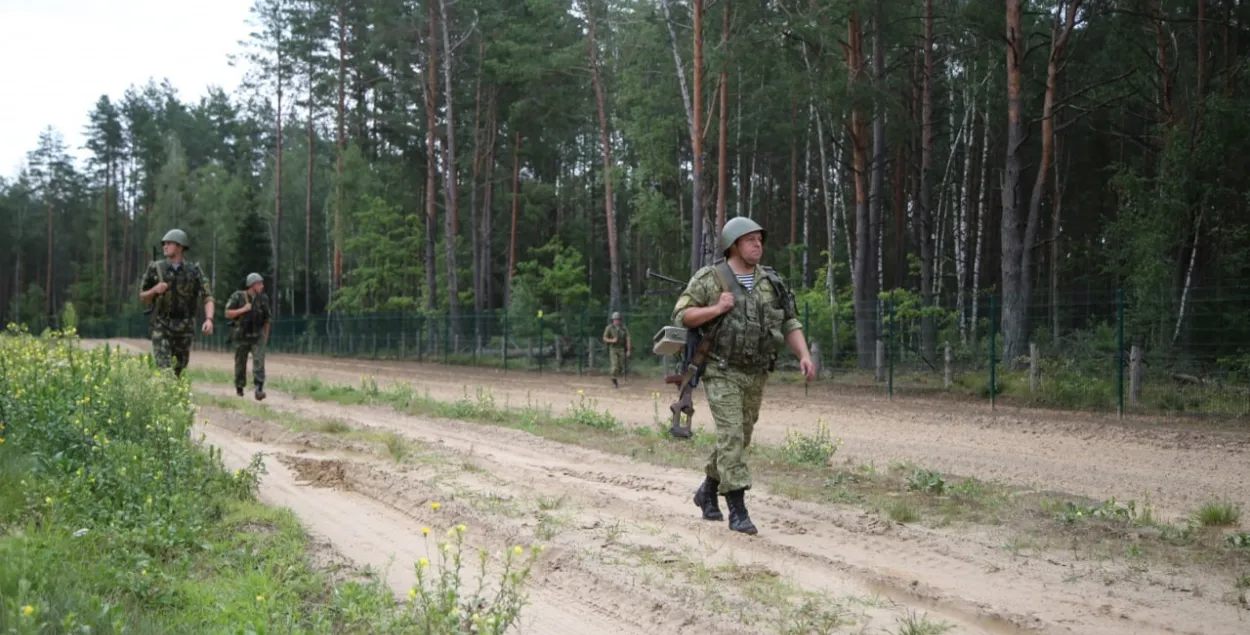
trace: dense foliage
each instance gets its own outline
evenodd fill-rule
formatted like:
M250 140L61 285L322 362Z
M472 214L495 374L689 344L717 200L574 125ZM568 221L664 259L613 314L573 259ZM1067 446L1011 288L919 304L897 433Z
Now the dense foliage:
M138 277L166 227L182 226L223 299L250 267L264 269L280 315L401 311L456 314L511 307L513 299L548 310L658 306L644 273L650 268L680 277L710 259L710 237L725 216L751 215L770 229L768 258L805 294L820 322L843 316L823 343L864 368L874 366L875 339L888 327L879 293L895 290L914 302L917 355L936 364L941 341L972 342L985 333L989 294L998 294L1004 355L1013 365L1033 340L1059 344L1074 330L1115 320L1115 290L1125 290L1129 341L1181 361L1237 357L1250 342L1241 287L1250 259L1244 112L1250 100L1242 86L1250 7L1231 0L802 0L765 3L692 0L256 0L253 38L240 53L253 70L237 94L214 89L190 103L167 84L147 83L101 99L86 119L91 161L74 166L54 129L41 135L25 170L0 185L0 313L36 326L53 322L67 301L84 321L134 307Z

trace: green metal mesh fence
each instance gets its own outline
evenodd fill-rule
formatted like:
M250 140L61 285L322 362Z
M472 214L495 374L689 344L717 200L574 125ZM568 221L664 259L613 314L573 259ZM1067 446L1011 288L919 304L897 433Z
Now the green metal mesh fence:
M798 307L822 374L809 390L848 388L882 391L892 397L918 396L956 398L1002 404L1098 411L1197 414L1243 417L1250 413L1250 294L1193 288L1184 300L1132 296L1113 290L1063 295L1028 307L1029 330L1014 359L1004 359L1005 340L999 329L1002 302L998 296L969 297L954 310L924 309L915 294L900 290L882 294L878 303L858 315L848 301L835 305L815 294L801 295ZM273 325L268 350L278 353L470 365L520 371L604 374L608 368L607 348L600 340L609 317L606 311L564 307L558 311L524 316L502 311L457 316L416 314L324 315L280 318ZM678 362L651 354L652 336L670 320L668 309L623 311L633 344L630 373L657 377ZM80 323L79 334L91 338L147 338L147 316L132 315ZM197 350L230 351L227 325L222 321L213 337L196 336ZM795 358L784 354L777 367L783 382L798 372ZM875 331L862 354L857 343L857 322ZM926 338L926 319L933 321Z

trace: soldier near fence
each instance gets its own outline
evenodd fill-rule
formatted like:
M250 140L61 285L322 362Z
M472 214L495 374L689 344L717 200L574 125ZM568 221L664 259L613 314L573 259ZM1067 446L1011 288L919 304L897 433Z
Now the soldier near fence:
M622 324L622 318L620 312L614 312L611 316L611 323L606 327L601 340L607 344L611 365L611 375L613 386L619 388L618 380L625 374L627 359L632 355L632 345L628 328Z
M153 358L158 368L172 368L179 379L188 364L195 328L196 310L203 304L205 316L201 329L204 334L211 335L213 331L214 302L208 282L199 266L184 259L190 247L186 233L179 229L170 229L162 239L163 259L150 262L141 281L139 296L142 302L152 306L149 310Z
M246 384L247 359L250 353L253 366L253 379L256 400L263 400L266 396L264 391L265 373L265 350L271 326L271 311L264 293L263 277L257 273L247 275L245 289L235 291L228 300L225 311L226 318L231 320L231 339L235 346L234 369L234 378L237 396L243 397Z
M797 357L806 380L810 381L815 371L796 310L794 298L774 269L760 265L766 233L761 226L744 216L728 220L721 232L721 248L726 259L696 272L676 302L672 317L674 325L694 329L720 322L713 334L703 378L708 406L716 425L717 443L705 467L705 478L693 497L706 520L723 520L716 497L725 496L729 509L729 529L748 534L757 534L743 500L753 482L744 455L759 415L764 387L783 345Z

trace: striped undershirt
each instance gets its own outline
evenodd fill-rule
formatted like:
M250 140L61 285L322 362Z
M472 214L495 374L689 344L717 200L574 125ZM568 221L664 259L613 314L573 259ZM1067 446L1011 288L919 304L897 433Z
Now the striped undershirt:
M738 274L735 272L736 277L743 288L748 291L752 290L754 278L754 272L746 274Z

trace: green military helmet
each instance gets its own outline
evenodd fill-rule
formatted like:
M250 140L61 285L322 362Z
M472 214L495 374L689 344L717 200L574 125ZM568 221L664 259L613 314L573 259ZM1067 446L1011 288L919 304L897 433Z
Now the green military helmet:
M250 273L246 279L246 287L250 287L255 284L263 281L263 277L258 273Z
M621 319L621 316L622 317L620 312L613 312L611 315L611 319L614 320Z
M173 242L178 244L183 247L184 250L189 249L189 242L186 233L180 229L170 229L164 236L161 242Z
M761 238L766 237L767 233L762 227L750 218L739 216L728 220L723 227L721 233L721 244L722 254L727 257L731 246L739 239L744 236L758 231L762 234Z

